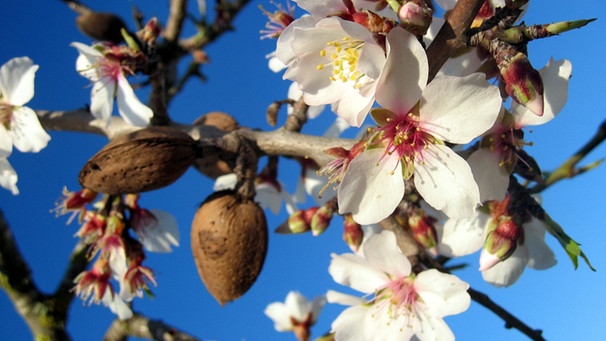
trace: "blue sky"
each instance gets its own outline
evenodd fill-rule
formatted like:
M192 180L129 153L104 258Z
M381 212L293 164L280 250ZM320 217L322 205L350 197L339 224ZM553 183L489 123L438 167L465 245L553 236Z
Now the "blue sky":
M145 207L165 210L174 214L180 227L182 245L169 254L148 254L147 264L156 271L158 287L153 288L156 297L135 300L134 309L154 318L163 320L206 340L296 340L292 334L274 332L272 321L263 314L264 306L275 301L282 301L290 290L298 290L310 298L322 294L328 289L341 290L340 286L332 281L327 271L331 253L349 252L341 237L342 228L336 223L318 238L310 235L288 236L271 234L267 260L256 284L241 299L222 307L208 294L198 276L190 250L189 230L195 209L211 191L213 182L191 169L171 187L144 194L140 202ZM532 327L543 329L548 340L589 340L601 335L604 323L606 250L604 243L606 222L605 209L606 171L603 167L575 179L557 184L543 194L544 208L579 242L597 270L593 273L582 263L576 271L553 237L546 237L558 260L558 266L545 271L526 270L519 282L507 289L499 289L486 284L477 270L478 253L461 260L471 265L456 274L475 288L486 293ZM48 147L36 154L13 153L9 160L19 175L20 196L13 196L7 191L0 191L0 205L40 288L51 292L57 285L76 240L73 235L79 227L75 224L65 225L66 217L57 218L50 212L64 187L78 189L77 175L86 161L107 142L103 137L53 131ZM584 1L582 5L558 0L533 2L524 19L529 24L597 17L597 21L585 28L531 44L530 57L534 67L541 68L552 57L569 59L573 66L568 103L558 117L547 125L535 128L525 136L536 144L527 150L546 171L558 165L583 143L606 117L606 105L602 102L606 88L604 61L606 35L605 10L600 0ZM256 5L272 8L268 1L253 1L235 21L236 31L228 33L217 43L207 48L211 63L202 68L208 79L207 83L190 82L168 108L172 117L179 122L191 122L205 112L219 110L231 113L243 125L263 129L271 129L265 121L265 109L272 101L285 98L288 84L267 68L265 55L274 49L275 41L260 41L258 32L266 22ZM74 26L75 14L60 1L25 1L4 3L0 16L3 28L0 32L0 63L19 56L28 56L41 67L36 75L36 95L28 105L35 109L63 110L81 108L90 101L88 81L77 74L74 68L77 51L68 45L74 41L90 43ZM459 340L526 340L518 331L505 329L503 321L473 302L468 312L446 319ZM99 340L114 317L109 310L99 306L85 307L76 299L71 309L68 329L74 340ZM92 8L118 13L129 22L131 5L137 5L145 15L165 18L168 7L167 1L95 1L86 2ZM29 331L3 292L0 299L0 340L31 340ZM331 321L343 310L341 306L327 305L312 335L317 336L329 329ZM284 161L280 169L280 178L292 193L298 173L292 162ZM328 112L306 126L304 132L320 134L334 117ZM283 208L279 217L268 213L270 231L287 218ZM606 147L602 146L587 157L589 162L606 156ZM144 90L138 93L142 100L148 93ZM189 6L195 10L195 0Z

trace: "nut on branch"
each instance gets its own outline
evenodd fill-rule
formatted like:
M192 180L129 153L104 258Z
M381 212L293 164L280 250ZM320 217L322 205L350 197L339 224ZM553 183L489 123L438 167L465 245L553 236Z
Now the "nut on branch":
M233 169L231 165L218 155L223 153L224 155L225 151L215 148L211 150L204 150L204 158L197 158L194 164L195 168L205 175L212 178L216 178L222 175L233 173ZM196 119L193 123L195 125L214 127L223 132L231 132L239 128L237 121L230 115L224 112L215 111L207 113Z
M196 150L195 141L186 133L178 129L167 127L150 127L121 136L112 141L103 148L88 161L79 174L79 181L82 186L101 193L105 193L114 195L132 193L138 193L162 188L172 183L182 176L188 167L192 165L196 157Z
M266 218L262 209L253 201L243 197L233 191L221 191L209 196L197 211L192 222L191 237L191 244L193 256L200 276L207 289L211 294L221 305L239 298L253 285L262 269L267 251L268 237Z

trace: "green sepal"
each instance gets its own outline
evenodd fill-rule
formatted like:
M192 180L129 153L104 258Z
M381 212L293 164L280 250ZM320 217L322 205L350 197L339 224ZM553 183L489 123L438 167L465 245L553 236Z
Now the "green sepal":
M597 271L591 264L588 258L581 249L579 244L566 234L562 227L549 216L545 212L544 219L540 221L543 223L547 231L558 240L559 243L561 244L571 260L576 270L578 267L578 258L579 256L584 260L587 265L592 271Z

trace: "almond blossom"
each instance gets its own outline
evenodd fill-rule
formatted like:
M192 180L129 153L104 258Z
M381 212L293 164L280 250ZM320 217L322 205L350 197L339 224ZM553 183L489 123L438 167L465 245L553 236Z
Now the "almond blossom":
M543 80L544 88L543 98L544 102L543 116L539 116L524 106L514 101L511 104L511 113L505 111L490 130L485 134L478 150L473 153L467 160L472 170L480 190L481 201L494 200L503 200L509 181L509 177L515 165L518 161L518 151L530 143L524 141L521 129L527 126L532 126L544 124L552 120L562 109L567 100L568 90L568 84L572 70L571 63L566 59L555 61L551 59L546 66L538 71ZM521 162L526 162L522 158Z
M76 42L70 44L78 50L79 56L76 62L76 69L80 74L93 82L90 111L98 119L109 125L115 96L116 97L119 112L123 119L129 124L142 127L148 125L153 113L151 109L139 101L125 76L134 73L132 65L141 56L124 46L107 46L99 44L89 46Z
M386 59L383 48L374 38L373 33L360 24L335 17L325 18L318 21L313 17L304 17L295 21L283 32L278 41L276 57L289 67L283 77L296 82L303 93L304 101L311 106L331 104L334 111L351 125L360 127L374 102L376 84Z
M522 225L512 224L517 218L513 220L507 208L511 199L508 195L502 202L493 201L478 210L473 217L458 219L448 219L444 225L440 245L440 254L450 257L458 257L468 255L483 249L480 258L480 270L484 279L495 286L510 286L518 280L526 267L541 270L549 268L556 264L555 255L544 240L546 231L545 226L537 219L533 217L524 218ZM488 234L494 231L498 232L496 238L506 239L499 242L491 242L494 254L483 248L487 242ZM513 233L510 229L520 229ZM503 228L511 231L502 231Z
M334 255L328 270L335 281L363 293L366 297L362 298L331 291L327 293L327 302L344 304L350 306L339 315L332 325L332 330L335 334L335 340L361 341L380 340L454 340L454 335L443 320L444 316L461 313L469 307L471 299L467 291L469 285L453 275L442 273L434 269L423 271L416 275L411 272L411 264L398 248L395 235L389 230L372 236L362 244L361 251L358 255L352 254Z
M315 324L322 309L326 301L324 296L315 297L312 301L307 300L303 295L296 291L290 291L287 295L284 303L280 302L275 302L268 305L264 312L266 315L274 321L274 328L278 331L293 331L300 341L308 340L310 335L310 327Z
M28 57L12 58L0 68L0 186L10 191L14 195L20 194L17 187L18 175L7 159L13 151L13 144L20 152L38 152L46 146L50 138L41 125L35 112L30 108L23 105L31 100L34 94L34 80L38 65L34 65Z
M444 145L444 141L459 144L468 143L486 131L494 124L501 107L501 99L498 88L488 84L483 74L473 74L466 77L442 76L426 85L428 74L427 58L422 47L415 37L402 29L396 27L387 35L387 52L398 51L388 60L377 86L377 101L383 108L373 109L372 114L378 126L367 142L367 148L350 162L338 188L339 213L351 212L358 223L367 224L378 222L392 213L405 193L404 179L413 178L415 187L428 204L452 217L471 216L480 202L479 191L468 164L450 148Z

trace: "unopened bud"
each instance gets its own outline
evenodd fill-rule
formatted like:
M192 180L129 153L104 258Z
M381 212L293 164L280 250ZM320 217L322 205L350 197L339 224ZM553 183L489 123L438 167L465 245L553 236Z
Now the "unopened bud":
M501 216L493 230L488 233L480 259L480 271L488 270L489 269L500 261L506 260L516 250L518 240L522 237L523 229L509 216Z
M312 217L311 222L311 228L313 236L317 236L323 233L329 226L336 208L334 204L329 201L329 202L317 209Z
M344 228L343 239L346 243L352 250L352 251L357 252L363 240L364 234L360 224L356 223L351 214L346 214L344 217Z
M387 33L393 28L397 26L395 22L390 19L381 16L375 13L368 11L363 11L361 12L356 12L352 14L353 21L367 28L370 32L375 33Z
M398 16L402 26L415 35L424 35L427 31L432 21L432 16L433 12L431 8L428 7L426 1L421 1L409 0L400 7L398 11Z
M433 254L438 255L437 244L437 233L434 225L438 220L428 215L422 210L417 210L408 216L408 225L412 233L414 239Z
M319 207L312 207L312 208L297 211L290 215L286 223L280 225L275 231L276 233L285 234L297 234L307 232L311 230L311 224L312 218L317 211Z
M503 63L499 63L499 68L502 76L506 84L505 90L515 101L523 105L539 116L543 115L544 104L542 79L538 71L532 67L526 55L518 51L512 58Z

